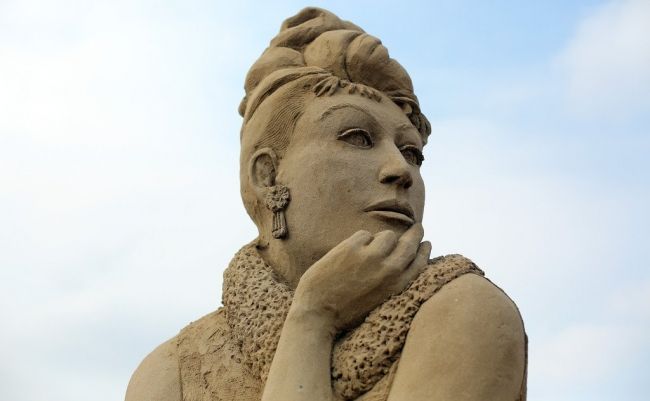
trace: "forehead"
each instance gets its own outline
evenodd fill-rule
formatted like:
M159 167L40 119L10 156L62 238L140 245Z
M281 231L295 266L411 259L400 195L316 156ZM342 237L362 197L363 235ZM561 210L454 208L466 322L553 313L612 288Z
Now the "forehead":
M372 129L400 133L410 137L414 137L413 141L422 142L419 133L401 109L387 97L383 96L379 102L356 94L339 93L329 96L316 97L307 103L300 123L312 126L337 128L343 128L355 125L365 125Z

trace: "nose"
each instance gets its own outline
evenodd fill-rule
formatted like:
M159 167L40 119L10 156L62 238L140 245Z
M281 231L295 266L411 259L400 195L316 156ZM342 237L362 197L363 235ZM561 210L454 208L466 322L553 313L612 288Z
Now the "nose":
M379 174L379 181L383 184L393 184L407 189L411 187L413 183L413 178L410 169L410 167L398 149L390 155L382 167Z

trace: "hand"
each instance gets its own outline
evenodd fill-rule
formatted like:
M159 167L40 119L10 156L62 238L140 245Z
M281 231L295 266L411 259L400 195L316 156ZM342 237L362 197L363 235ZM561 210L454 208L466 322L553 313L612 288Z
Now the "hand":
M310 314L326 320L334 332L349 328L359 323L371 311L392 295L400 292L426 267L432 246L428 241L420 243L423 236L422 224L416 223L399 238L394 232L387 230L373 235L366 231L358 231L335 247L308 269L299 281L292 306L292 310Z

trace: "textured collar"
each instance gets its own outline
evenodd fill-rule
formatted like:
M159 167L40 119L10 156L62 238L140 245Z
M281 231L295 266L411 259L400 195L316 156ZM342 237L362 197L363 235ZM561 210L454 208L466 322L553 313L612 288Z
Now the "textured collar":
M458 255L450 255L431 260L428 267L400 294L394 295L371 312L362 324L340 336L334 346L332 356L332 386L338 397L348 400L355 399L372 388L390 369L400 356L412 321L422 304L445 284L465 273L484 274L471 260ZM284 322L293 298L293 290L281 281L271 266L265 263L252 243L245 246L237 253L224 273L223 298L226 319L236 343L241 349L244 358L243 362L254 376L265 382L274 356Z

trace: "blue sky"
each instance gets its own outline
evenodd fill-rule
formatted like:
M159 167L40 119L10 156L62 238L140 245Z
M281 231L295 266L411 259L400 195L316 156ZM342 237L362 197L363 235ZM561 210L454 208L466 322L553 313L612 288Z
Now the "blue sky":
M0 398L18 401L61 401L122 399L129 376L145 354L185 325L220 305L221 273L236 249L256 235L238 195L238 106L247 69L276 33L282 20L306 5L298 2L118 1L0 1L0 308L2 351ZM645 400L650 392L650 210L650 1L544 1L312 2L354 22L382 40L392 54L410 72L424 110L434 125L422 171L427 185L425 228L436 254L461 253L475 260L519 305L530 337L529 396L530 401Z

